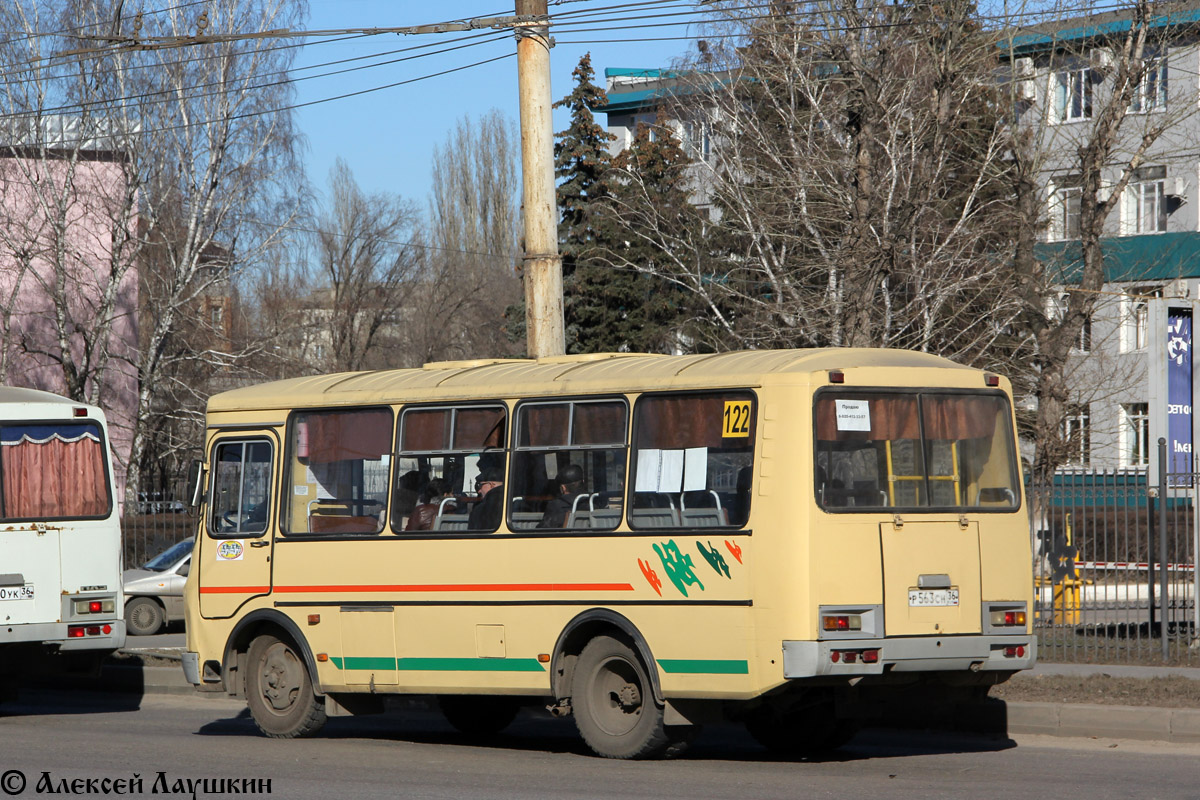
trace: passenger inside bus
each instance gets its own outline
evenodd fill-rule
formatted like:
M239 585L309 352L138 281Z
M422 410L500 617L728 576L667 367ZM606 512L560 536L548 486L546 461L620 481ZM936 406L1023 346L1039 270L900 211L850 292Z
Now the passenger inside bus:
M503 511L503 493L502 489L504 472L502 465L490 463L484 466L484 459L480 458L481 469L474 485L480 497L470 511L467 529L493 531L499 527Z
M580 501L584 478L583 471L577 464L567 464L559 472L555 480L557 494L547 504L537 528L566 528L572 511L577 510L576 504Z
M444 513L455 513L455 508L452 504L445 508L441 508L443 500L451 495L448 483L441 479L433 479L424 486L420 494L420 504L415 507L409 517L404 530L411 531L431 530L440 509Z

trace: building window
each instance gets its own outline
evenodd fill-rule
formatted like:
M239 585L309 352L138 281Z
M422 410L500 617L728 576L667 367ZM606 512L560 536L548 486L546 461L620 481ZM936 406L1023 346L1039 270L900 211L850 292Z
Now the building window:
M1160 56L1146 60L1144 65L1145 71L1136 89L1130 105L1130 111L1134 113L1141 113L1165 109L1167 97L1167 62L1165 57Z
M1161 288L1144 286L1128 289L1121 302L1120 352L1133 352L1142 350L1148 345L1148 328L1151 300L1161 296Z
M1090 462L1090 419L1089 408L1086 403L1070 407L1063 423L1063 437L1066 450L1066 466L1088 466Z
M1165 192L1166 166L1143 167L1135 171L1125 195L1123 212L1124 234L1134 234L1162 232L1167 231L1167 208Z
M1122 405L1121 454L1121 467L1140 468L1147 467L1149 463L1150 445L1148 403L1133 403Z
M689 154L694 160L707 162L711 155L711 126L705 121L699 120L687 122L684 127L684 143Z
M1058 72L1055 77L1056 105L1057 119L1061 122L1090 119L1092 115L1092 70L1086 67Z
M1078 239L1080 234L1081 187L1067 184L1059 184L1053 185L1050 198L1050 221L1049 232L1051 240Z

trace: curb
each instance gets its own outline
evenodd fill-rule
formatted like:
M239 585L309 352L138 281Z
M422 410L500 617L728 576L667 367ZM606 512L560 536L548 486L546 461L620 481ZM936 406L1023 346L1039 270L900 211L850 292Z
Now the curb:
M1072 738L1109 738L1194 744L1200 742L1200 709L1182 709L1084 704L1013 702L1003 706L1008 734L1033 734Z

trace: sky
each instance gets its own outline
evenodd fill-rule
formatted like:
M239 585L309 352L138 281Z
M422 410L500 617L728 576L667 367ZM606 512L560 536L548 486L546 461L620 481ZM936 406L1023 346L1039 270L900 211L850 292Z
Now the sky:
M509 33L408 35L382 34L334 42L320 41L301 47L295 64L296 102L302 104L406 81L413 82L299 108L297 122L307 141L307 172L312 185L323 191L331 168L339 156L347 162L360 186L368 192L388 191L427 206L432 153L465 114L477 118L494 107L519 122L515 41ZM678 23L695 18L693 3L657 0L632 9L626 0L550 0L550 14L570 12L589 22L563 27L551 52L552 94L556 101L570 92L573 84L571 73L584 53L590 51L599 84L607 67L664 67L686 52L693 29ZM479 17L511 15L514 8L511 0L448 0L442 4L378 0L311 0L307 30L409 26ZM409 60L323 77L306 76L419 55ZM319 65L423 45L430 47L335 65ZM569 124L565 111L556 110L553 129L560 132ZM427 78L420 78L502 56L498 61ZM689 15L647 17L689 11Z

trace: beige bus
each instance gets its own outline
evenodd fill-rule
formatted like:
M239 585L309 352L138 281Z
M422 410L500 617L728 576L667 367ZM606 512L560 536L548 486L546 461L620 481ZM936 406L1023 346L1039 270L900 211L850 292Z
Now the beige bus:
M209 401L200 501L204 505L187 592L186 675L199 688L244 696L257 726L268 736L286 738L314 734L329 715L378 711L387 694L432 696L455 728L478 735L499 732L523 705L545 705L557 716L572 715L586 744L602 757L639 758L678 753L705 720L740 719L764 746L791 752L837 747L852 736L860 719L890 694L989 686L1033 664L1031 556L1008 381L928 354L892 350L822 349L669 356L614 354L428 364L421 369L341 374L275 382L216 395Z

